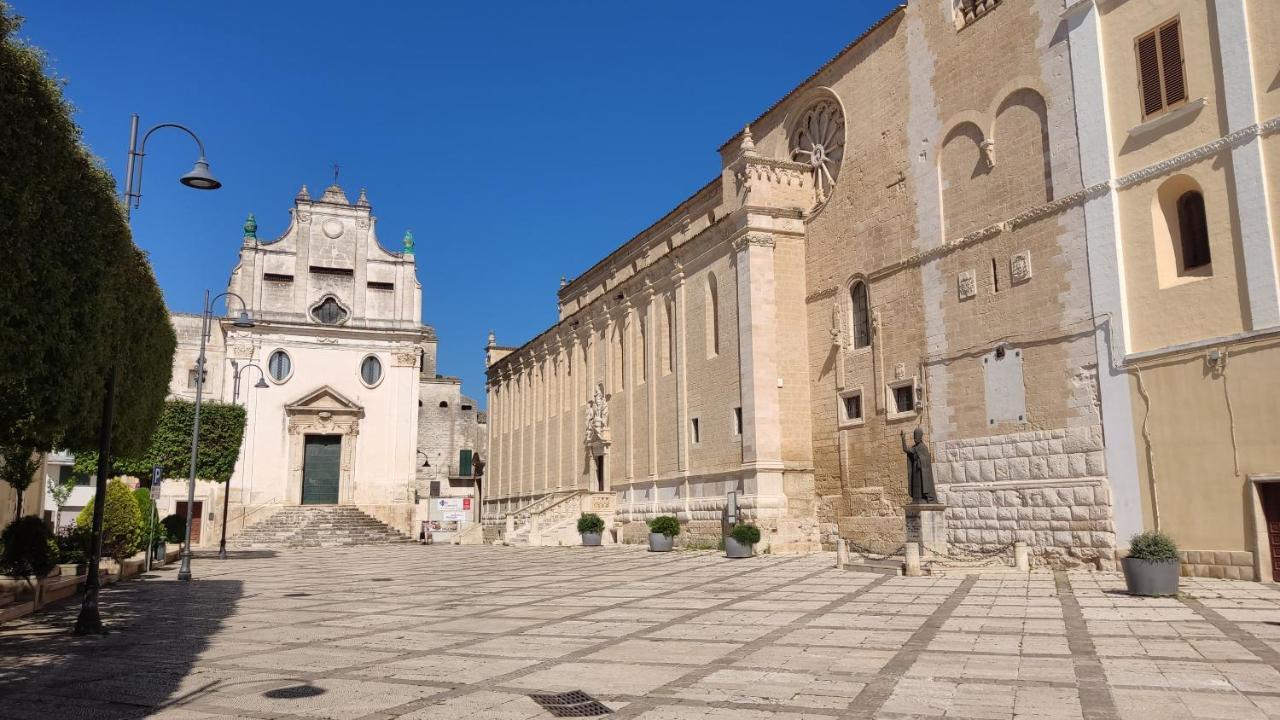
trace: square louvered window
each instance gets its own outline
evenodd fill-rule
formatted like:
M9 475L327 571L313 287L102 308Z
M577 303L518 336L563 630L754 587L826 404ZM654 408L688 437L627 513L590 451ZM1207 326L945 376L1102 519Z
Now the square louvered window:
M1180 32L1180 21L1175 18L1136 39L1135 44L1139 83L1144 119L1187 102L1186 76Z

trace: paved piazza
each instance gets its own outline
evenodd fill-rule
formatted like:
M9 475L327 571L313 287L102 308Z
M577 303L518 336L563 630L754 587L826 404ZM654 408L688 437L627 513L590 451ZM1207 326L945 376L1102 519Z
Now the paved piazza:
M0 718L380 718L525 720L552 717L527 694L583 689L615 709L613 717L652 720L822 720L826 718L1280 718L1280 589L1255 583L1191 579L1180 599L1139 600L1122 594L1117 574L1055 573L904 578L835 571L831 554L728 560L713 552L648 553L638 548L393 547L239 553L233 560L196 559L196 583L178 584L172 568L108 589L102 600L115 631L101 640L69 636L75 605L0 627Z

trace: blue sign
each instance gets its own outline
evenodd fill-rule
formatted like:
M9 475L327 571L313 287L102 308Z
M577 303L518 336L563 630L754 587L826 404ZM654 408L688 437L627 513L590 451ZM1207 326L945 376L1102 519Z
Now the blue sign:
M163 470L161 466L153 466L151 476L152 489L157 489L161 484L163 478L162 477Z

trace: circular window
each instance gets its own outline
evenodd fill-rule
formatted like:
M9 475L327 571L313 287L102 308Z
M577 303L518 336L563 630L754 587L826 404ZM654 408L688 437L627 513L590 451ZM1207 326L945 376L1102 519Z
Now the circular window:
M290 356L284 350L276 350L269 356L268 363L268 372L272 380L278 383L282 383L290 378L292 371L292 364Z
M811 169L816 196L819 202L827 199L839 175L845 140L845 125L842 110L833 99L824 99L809 107L800 117L792 133L791 144L791 159L796 162L807 164Z
M362 381L368 386L372 387L378 384L382 377L382 366L381 361L375 356L371 355L365 357L362 361L360 367L360 373Z

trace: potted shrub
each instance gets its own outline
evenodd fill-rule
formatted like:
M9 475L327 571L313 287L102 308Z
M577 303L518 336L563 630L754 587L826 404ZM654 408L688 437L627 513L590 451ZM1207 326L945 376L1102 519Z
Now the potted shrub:
M55 538L58 549L58 562L62 575L76 576L86 574L87 568L90 539L89 529L73 524L60 529Z
M754 524L743 523L735 526L728 537L724 539L725 543L726 557L733 558L745 558L753 556L753 546L760 541L761 535L759 529Z
M38 582L52 571L56 565L58 548L56 542L42 519L34 516L25 516L12 521L0 535L0 571L16 580L26 578L34 598L38 601Z
M577 521L577 529L581 536L583 546L600 546L602 535L605 525L603 519L599 516L593 513L583 513Z
M675 516L663 515L655 518L648 523L649 529L649 548L651 552L668 552L672 550L674 539L680 532L680 524Z
M1133 536L1130 541L1129 554L1121 562L1128 592L1133 595L1150 596L1172 596L1178 593L1180 567L1176 545L1170 537L1157 531L1148 531Z

